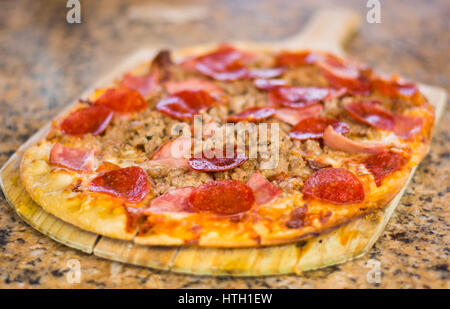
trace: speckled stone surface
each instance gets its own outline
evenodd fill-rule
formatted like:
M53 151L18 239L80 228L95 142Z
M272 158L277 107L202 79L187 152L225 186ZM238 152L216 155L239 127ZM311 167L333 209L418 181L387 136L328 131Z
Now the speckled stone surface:
M67 25L65 0L23 1L0 1L0 156L0 165L32 134L58 113L68 103L121 59L140 47L149 45L168 46L179 46L216 40L276 40L296 33L316 8L334 5L326 1L239 1L196 1L191 3L207 7L207 16L202 20L194 20L183 23L171 23L158 20L144 20L135 13L144 11L139 6L156 4L148 1L82 0L82 24ZM280 276L256 278L221 278L181 275L111 262L68 248L40 234L22 222L8 206L2 195L0 199L0 288L32 287L41 288L328 288L449 288L450 222L449 202L450 194L450 112L448 107L433 140L431 152L421 164L413 180L386 229L369 254L358 260L323 270L308 272L301 276ZM414 80L441 86L450 91L449 60L450 34L449 30L450 3L446 0L416 1L381 1L382 23L376 24L362 23L360 31L347 46L348 53L386 72L398 72ZM66 279L67 261L78 258L82 270L81 283L70 284ZM380 264L381 274L380 283L374 284L367 281L368 268L366 264L369 259L376 259ZM338 1L340 5L354 8L364 18L367 11L365 0ZM169 1L175 5L182 1Z

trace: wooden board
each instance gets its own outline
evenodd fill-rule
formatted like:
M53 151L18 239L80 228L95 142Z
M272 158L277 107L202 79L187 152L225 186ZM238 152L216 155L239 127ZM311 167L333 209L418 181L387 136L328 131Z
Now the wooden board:
M68 246L103 258L157 269L170 270L176 272L200 275L233 276L252 276L297 273L345 262L363 255L368 252L383 231L398 203L407 185L386 208L376 213L354 221L327 234L305 241L286 245L257 248L224 249L189 247L168 247L140 246L128 241L116 240L88 232L66 223L46 212L33 202L21 183L19 176L19 166L23 152L34 143L44 137L50 126L50 122L30 138L5 164L0 172L0 184L8 201L22 219L32 227L55 240ZM261 43L235 42L239 45L252 48L289 49L310 48L324 50L343 55L342 45L355 30L359 21L357 15L351 11L339 9L319 11L302 32L283 41ZM139 51L128 58L109 74L84 93L81 97L86 97L97 87L108 85L116 78L137 65L152 58L156 51L151 47ZM421 85L421 90L436 108L437 120L442 115L446 101L446 91L436 87ZM203 45L193 48L201 50L207 46ZM414 173L414 168L408 182Z

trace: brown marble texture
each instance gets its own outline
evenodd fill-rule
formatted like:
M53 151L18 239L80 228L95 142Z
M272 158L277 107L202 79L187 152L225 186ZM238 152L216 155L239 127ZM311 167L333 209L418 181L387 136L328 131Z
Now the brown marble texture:
M150 1L82 0L82 24L67 25L65 1L59 0L11 1L0 1L0 124L0 165L4 162L26 139L60 111L84 89L106 72L118 61L140 47L148 45L179 46L215 40L247 39L256 41L281 39L297 32L316 8L340 5L354 8L364 18L360 30L347 46L348 53L386 72L398 72L412 79L450 89L449 62L449 28L450 5L447 0L423 1L382 1L382 22L378 25L365 23L366 1L358 0L338 1L255 1L191 1L192 5L205 6L207 14L203 19L177 23L157 19L147 20L141 16L146 12L138 6L157 4ZM279 276L256 278L221 278L181 275L111 262L70 249L40 234L22 222L7 205L4 196L0 197L0 288L30 287L44 288L271 288L448 288L450 280L448 267L450 250L449 232L450 164L450 112L448 107L433 142L430 154L421 164L413 180L386 229L369 254L358 260L323 270L308 272L301 276ZM69 284L66 279L67 263L71 259L79 259L82 269L81 284ZM380 284L367 283L366 276L368 269L365 265L369 259L379 260L382 272ZM183 1L165 1L176 6Z

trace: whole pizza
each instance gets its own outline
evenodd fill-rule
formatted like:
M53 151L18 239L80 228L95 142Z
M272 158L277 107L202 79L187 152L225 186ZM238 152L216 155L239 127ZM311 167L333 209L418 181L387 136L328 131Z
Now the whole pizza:
M405 184L412 168L420 162L428 151L434 124L434 110L415 84L396 76L382 76L364 64L323 52L308 50L273 51L255 48L239 48L225 44L202 50L185 50L175 55L167 50L160 51L154 58L79 101L72 110L54 121L47 137L25 151L21 165L21 179L30 196L47 212L82 229L110 237L152 245L193 245L211 247L252 247L295 242L319 235L387 206Z

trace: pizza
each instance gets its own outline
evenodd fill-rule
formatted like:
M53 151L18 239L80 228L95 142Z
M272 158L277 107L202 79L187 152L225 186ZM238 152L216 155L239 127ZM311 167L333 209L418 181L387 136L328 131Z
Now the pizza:
M320 235L385 207L404 186L412 168L422 160L428 151L434 126L434 110L417 86L397 75L386 76L355 60L315 50L278 50L224 44L201 49L162 50L153 58L78 101L71 110L54 120L46 137L25 151L21 164L21 180L34 201L51 214L84 230L145 245L186 245L212 247L254 247L295 242Z

